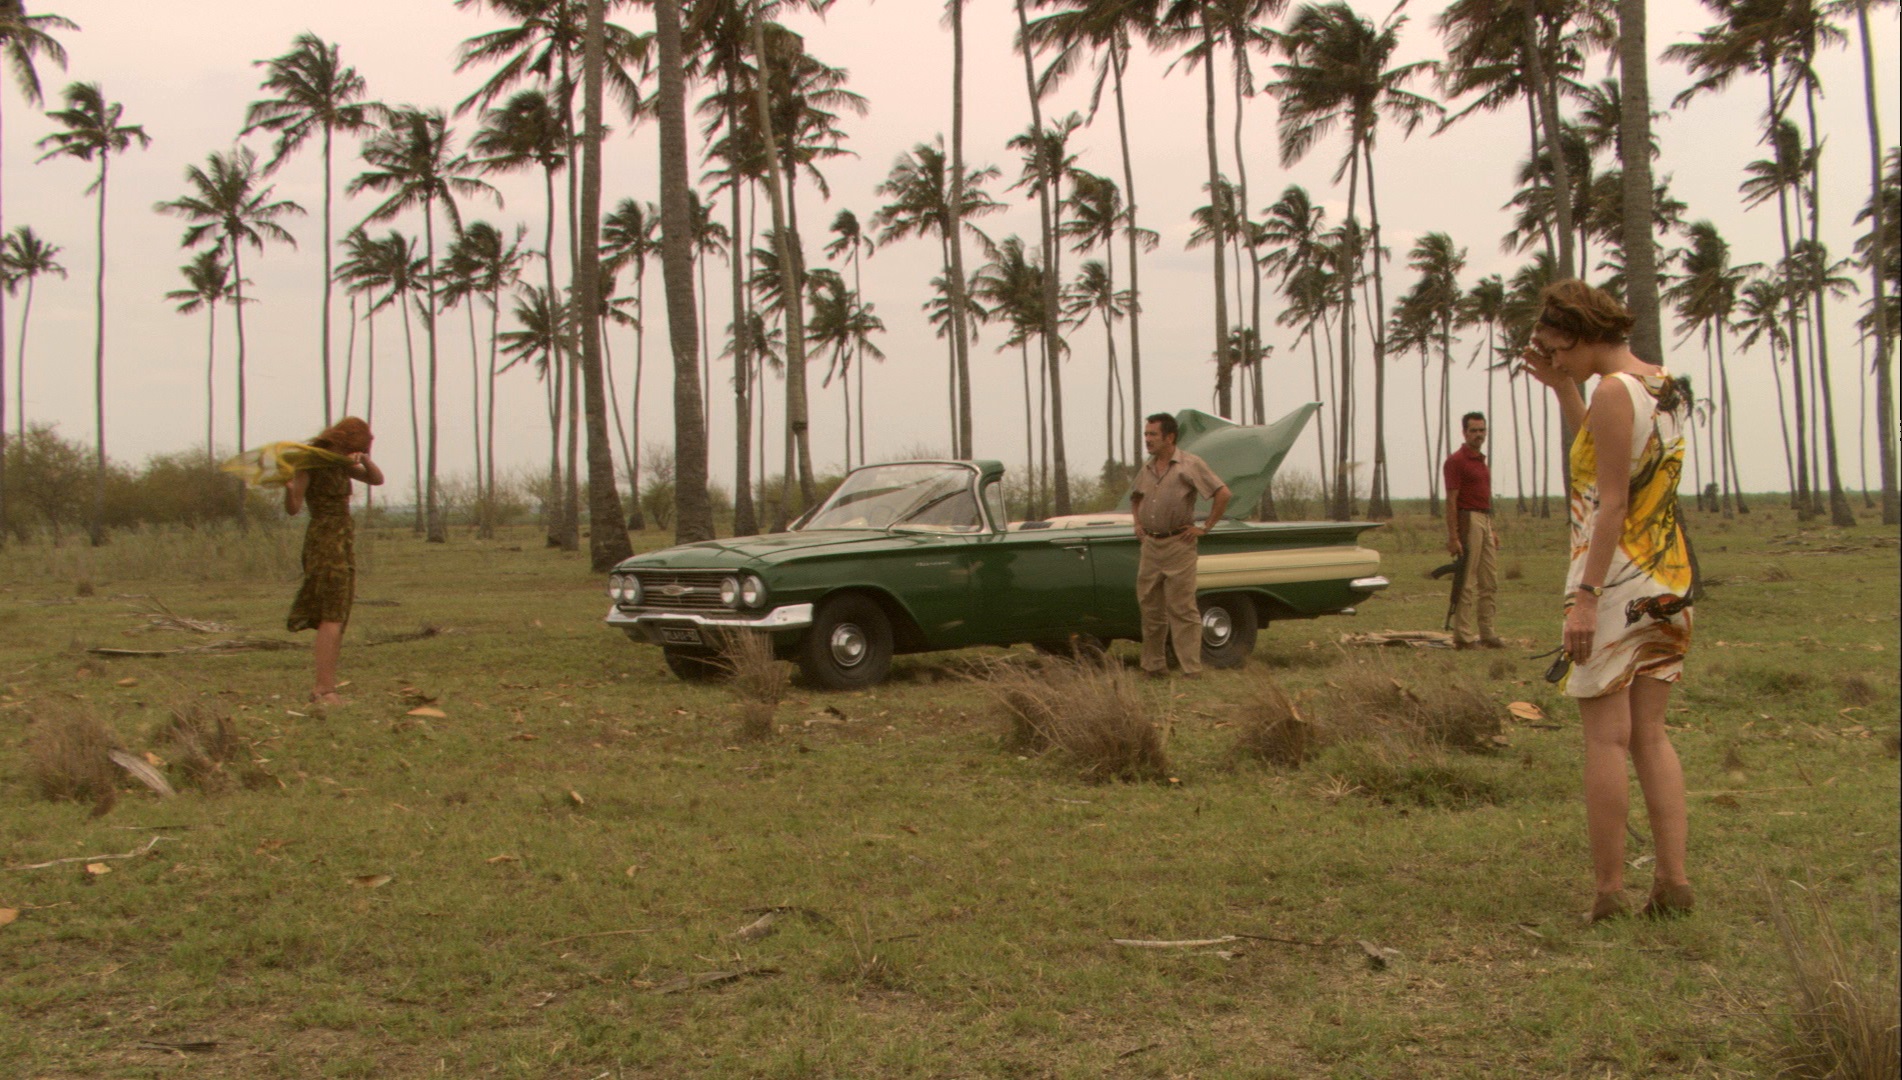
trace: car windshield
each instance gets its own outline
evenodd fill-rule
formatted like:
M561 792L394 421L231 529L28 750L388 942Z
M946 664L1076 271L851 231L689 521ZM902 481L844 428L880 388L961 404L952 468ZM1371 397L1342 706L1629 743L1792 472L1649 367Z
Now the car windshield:
M852 473L801 530L900 527L960 533L981 531L982 521L971 489L972 473L966 468L941 464L916 463L875 466Z

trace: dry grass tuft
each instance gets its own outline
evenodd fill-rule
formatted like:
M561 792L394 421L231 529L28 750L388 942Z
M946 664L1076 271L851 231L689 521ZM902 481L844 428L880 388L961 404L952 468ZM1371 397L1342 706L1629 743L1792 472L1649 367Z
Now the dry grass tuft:
M1794 579L1794 575L1783 565L1779 563L1771 563L1765 569L1761 580L1770 583L1788 582Z
M731 674L729 685L738 698L738 735L744 741L760 741L770 739L775 732L774 717L789 688L791 679L790 665L776 658L770 635L751 631L741 630L724 634L720 642L720 665Z
M1522 565L1515 561L1507 566L1503 571L1501 576L1504 580L1513 581L1521 580L1524 576L1524 570Z
M1807 919L1800 920L1767 877L1761 879L1781 942L1793 998L1788 1015L1772 1021L1784 1064L1781 1075L1811 1080L1872 1080L1897 1077L1902 1053L1902 1014L1895 991L1896 953L1853 952L1838 933L1827 903L1814 892L1806 894ZM1886 917L1876 912L1877 926Z
M226 767L239 761L247 746L227 713L208 703L188 701L172 705L170 715L154 733L154 741L165 748L165 755L181 787L194 787L207 793L226 789L232 778Z
M1837 685L1839 698L1848 705L1866 707L1874 704L1882 697L1881 693L1869 680L1858 674L1850 674L1840 678Z
M119 743L111 730L91 712L58 710L38 716L26 743L29 771L41 797L49 800L93 803L95 816L109 811L117 801L119 770L108 755Z
M1371 661L1340 670L1328 683L1318 710L1325 725L1344 739L1362 738L1476 752L1495 749L1495 736L1502 734L1503 705L1463 676L1449 674L1435 678L1403 678L1384 662Z
M1273 678L1265 675L1251 685L1238 710L1240 730L1235 745L1237 755L1267 762L1280 767L1298 768L1318 749L1320 732L1301 712L1296 702Z
M981 683L1003 706L1011 724L1005 740L1012 747L1060 754L1078 763L1086 780L1163 781L1169 776L1166 731L1153 720L1132 672L1117 662L1051 660L1036 670L1013 664L996 664Z

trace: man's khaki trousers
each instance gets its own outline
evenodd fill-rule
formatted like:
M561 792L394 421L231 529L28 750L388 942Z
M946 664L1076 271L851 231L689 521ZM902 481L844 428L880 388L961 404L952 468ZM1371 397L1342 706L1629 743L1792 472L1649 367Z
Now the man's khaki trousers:
M1201 671L1201 621L1196 599L1197 540L1193 532L1163 539L1142 537L1137 589L1142 621L1141 665L1145 671L1155 673L1167 671L1166 642L1173 638L1177 658L1184 674L1194 675Z
M1497 561L1492 520L1489 514L1477 512L1461 512L1467 520L1463 542L1466 553L1466 566L1460 594L1456 600L1453 622L1453 635L1456 643L1467 644L1495 637L1495 598L1497 590Z

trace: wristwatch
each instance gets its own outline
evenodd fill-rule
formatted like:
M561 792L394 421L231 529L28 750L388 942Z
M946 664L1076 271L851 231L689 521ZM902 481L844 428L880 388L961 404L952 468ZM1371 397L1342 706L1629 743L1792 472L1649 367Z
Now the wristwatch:
M1576 587L1576 591L1582 591L1588 593L1596 598L1602 597L1606 591L1603 586L1594 586L1581 583Z

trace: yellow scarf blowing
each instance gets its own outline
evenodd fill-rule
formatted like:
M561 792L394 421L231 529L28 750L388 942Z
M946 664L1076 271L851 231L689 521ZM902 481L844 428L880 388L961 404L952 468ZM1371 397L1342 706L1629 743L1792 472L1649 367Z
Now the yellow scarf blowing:
M346 466L351 463L349 456L291 440L266 444L247 451L225 462L220 470L240 477L251 486L280 487L288 485L296 471Z

